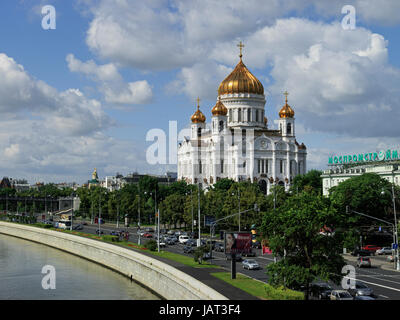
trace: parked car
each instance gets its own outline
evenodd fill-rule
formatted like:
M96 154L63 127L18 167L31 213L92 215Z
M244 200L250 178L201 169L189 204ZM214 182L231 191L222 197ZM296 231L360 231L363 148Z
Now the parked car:
M358 257L357 262L357 267L361 268L362 267L367 267L371 268L371 261L369 257Z
M224 244L222 243L216 243L215 246L214 251L220 252L224 252Z
M72 227L74 228L71 229L76 230L83 230L83 226L79 224Z
M189 239L190 238L186 235L180 235L179 238L178 237L180 243L185 244Z
M152 238L153 237L152 234L148 233L144 233L143 236L145 238Z
M388 255L392 254L392 248L390 247L384 247L376 251L376 254L381 255L385 255L390 254Z
M262 247L260 242L258 241L253 241L252 244L252 248L258 249L262 249L260 248Z
M153 233L154 231L154 229L150 227L146 227L144 230L145 232L150 233L150 232Z
M249 257L255 257L256 255L255 251L251 250L248 252L244 252L243 251L242 256Z
M374 297L370 296L356 296L355 295L354 300L376 300Z
M112 231L111 230L110 235L114 236L118 236L121 234L117 231Z
M169 235L175 235L175 231L174 230L170 230L166 233Z
M158 242L159 242L159 246L162 247L166 247L166 243L163 241L162 240L158 241L157 240L157 244L158 246Z
M330 300L353 300L353 298L350 293L344 290L333 290L331 291Z
M96 229L96 234L100 235L98 234L104 234L104 232L102 230Z
M355 287L356 288L351 288L348 290L351 295L354 296L369 296L373 295L373 289L369 287L364 283L357 281L356 280Z
M373 254L375 254L376 251L382 248L375 245L367 245L363 247L360 249L366 250L372 253Z
M370 256L371 254L371 252L367 250L357 249L355 249L352 253L353 256Z
M242 263L243 269L253 270L257 270L261 268L260 267L257 261L253 259L244 259Z
M312 296L317 298L320 300L330 299L330 296L333 289L328 283L324 282L321 282L317 283L312 283L311 286L311 294Z
M183 251L184 253L188 253L189 254L194 252L194 248L191 246L184 246Z
M197 245L196 241L192 239L189 239L185 244L185 245L194 247L195 246Z

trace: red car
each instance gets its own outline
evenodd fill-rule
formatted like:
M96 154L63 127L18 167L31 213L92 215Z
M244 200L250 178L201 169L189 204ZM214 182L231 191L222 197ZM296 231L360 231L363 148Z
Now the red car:
M142 235L144 236L142 237L147 238L152 238L152 234L148 233L146 233Z
M376 251L382 248L375 245L367 245L361 248L364 250L365 250L369 251L374 254L375 254Z

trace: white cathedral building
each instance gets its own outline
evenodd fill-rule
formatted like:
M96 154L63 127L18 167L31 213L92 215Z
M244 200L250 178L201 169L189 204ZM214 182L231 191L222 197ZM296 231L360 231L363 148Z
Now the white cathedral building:
M206 125L206 116L200 111L199 98L197 102L197 110L191 118L191 138L187 137L178 145L178 180L183 180L190 184L199 184L205 189L224 177L238 181L249 181L259 183L262 191L266 194L270 193L271 186L276 185L284 186L287 191L295 176L306 173L306 145L296 142L294 111L288 104L286 91L286 102L279 113L279 130L268 130L268 121L265 115L265 98L263 84L247 69L242 60L242 46L240 42L240 61L230 75L219 85L217 103L211 110L212 116L210 125Z

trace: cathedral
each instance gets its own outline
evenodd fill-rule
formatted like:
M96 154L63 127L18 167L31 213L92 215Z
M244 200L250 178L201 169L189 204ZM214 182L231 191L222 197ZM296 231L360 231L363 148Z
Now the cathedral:
M242 61L242 43L240 43L240 60L233 71L219 84L217 101L211 112L211 123L206 126L206 117L200 109L199 99L197 99L197 109L191 118L191 136L184 139L178 146L178 180L183 180L190 184L197 184L206 189L221 179L228 178L237 181L249 181L258 183L265 194L269 194L272 186L277 185L283 186L288 190L295 176L306 173L306 146L297 142L295 134L295 114L292 108L288 105L287 92L285 92L286 102L279 112L279 130L268 129L268 120L265 116L265 98L263 85L248 69Z

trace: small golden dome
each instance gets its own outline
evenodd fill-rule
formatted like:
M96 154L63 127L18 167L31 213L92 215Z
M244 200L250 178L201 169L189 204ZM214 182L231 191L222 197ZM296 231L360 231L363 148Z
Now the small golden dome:
M197 99L197 101L198 103L196 112L192 115L191 119L192 123L204 123L206 120L206 118L204 114L200 111L199 107L199 103L200 99Z
M288 94L287 91L283 94L286 96L286 101L285 105L282 108L279 113L280 118L293 118L295 113L294 113L293 109L288 105L287 95L288 97L289 93Z
M228 112L228 110L220 100L218 100L218 101L215 106L214 106L212 110L212 114L215 116L222 115L222 116L226 116Z
M264 123L267 124L268 124L268 120L267 117L264 117Z

